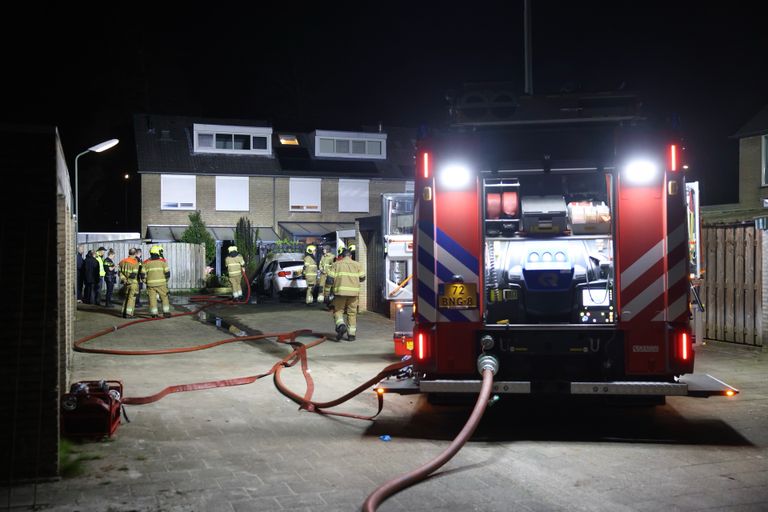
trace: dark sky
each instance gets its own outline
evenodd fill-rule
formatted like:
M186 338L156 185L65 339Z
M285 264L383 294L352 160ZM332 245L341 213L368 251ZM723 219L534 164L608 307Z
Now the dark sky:
M265 7L263 2L236 4L182 4L159 11L155 3L134 3L95 14L103 6L45 9L5 17L3 34L5 90L4 121L57 125L72 174L75 154L103 140L119 136L121 144L103 155L88 154L80 159L81 228L86 231L123 230L126 226L124 173L129 171L127 228L138 231L138 190L131 114L146 113L265 119L278 127L344 129L366 125L438 126L446 121L445 93L467 81L507 81L523 92L522 0L502 2L408 3L389 2L320 3L310 8L296 1L278 9ZM534 93L553 93L565 88L588 92L612 90L622 86L641 95L652 113L679 117L693 177L701 180L704 203L737 201L737 142L728 138L768 101L768 39L755 5L685 2L533 0Z

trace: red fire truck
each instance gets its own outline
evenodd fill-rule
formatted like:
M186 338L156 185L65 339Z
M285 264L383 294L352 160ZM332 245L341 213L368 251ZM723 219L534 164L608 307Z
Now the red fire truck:
M414 284L414 342L413 373L407 378L385 380L379 386L382 392L409 393L471 393L480 390L478 367L491 365L497 369L493 392L518 394L629 395L657 398L673 395L704 396L734 394L739 391L709 375L693 374L695 353L691 333L689 232L684 169L680 142L635 116L590 115L586 109L560 109L554 118L526 118L494 123L466 123L422 139L416 154Z

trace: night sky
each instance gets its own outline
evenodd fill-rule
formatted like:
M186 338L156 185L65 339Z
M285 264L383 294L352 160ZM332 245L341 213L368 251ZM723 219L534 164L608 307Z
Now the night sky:
M5 16L2 34L5 102L3 122L56 125L73 175L75 155L90 146L116 136L122 142L103 154L88 154L80 159L81 231L138 231L139 210L132 114L141 113L260 119L286 129L357 129L360 125L441 126L447 119L446 93L472 81L510 81L519 93L523 92L522 0L504 2L408 3L386 2L318 3L309 8L298 1L267 8L263 2L243 4L182 4L159 11L153 3L133 3L96 13L102 6L43 8ZM738 142L728 138L768 102L768 38L755 4L687 2L614 2L533 0L534 93L624 90L639 93L652 114L679 118L693 177L701 181L704 204L737 201Z

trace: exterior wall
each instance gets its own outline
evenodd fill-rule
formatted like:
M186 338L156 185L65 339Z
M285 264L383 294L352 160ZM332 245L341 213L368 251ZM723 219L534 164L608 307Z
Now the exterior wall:
M768 196L768 188L761 188L761 181L762 161L761 150L762 152L761 136L749 137L740 139L739 146L739 199L740 207L745 209L762 207L761 199Z
M277 222L354 222L357 217L381 215L381 194L388 192L405 192L405 181L393 180L369 180L369 212L338 212L338 178L323 178L321 188L321 212L290 212L289 207L289 178L276 178Z
M74 240L72 236L69 181L57 132L52 128L41 129L1 127L0 167L7 176L23 176L28 183L34 183L35 194L7 194L0 226L4 248L13 253L0 269L0 277L7 292L3 300L3 311L7 320L0 345L0 409L4 428L0 446L0 479L5 483L26 479L37 480L56 476L58 471L59 407L60 386L65 379L60 362L66 359L66 341L71 339L73 298L75 289L70 268L74 266Z

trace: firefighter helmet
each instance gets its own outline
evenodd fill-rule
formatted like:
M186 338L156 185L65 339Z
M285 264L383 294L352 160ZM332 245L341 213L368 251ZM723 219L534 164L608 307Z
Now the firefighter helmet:
M233 245L234 246L229 246L228 251L229 252L235 252L237 251L237 247Z
M347 248L342 244L340 244L337 248L337 255L342 255L343 252L347 250Z
M355 252L356 250L356 245L354 244L349 244L348 246L348 250L351 252Z
M150 254L156 254L162 256L163 252L163 249L161 245L155 245L150 248Z
M316 246L314 245L308 245L306 248L306 254L310 255L314 255L316 251Z

